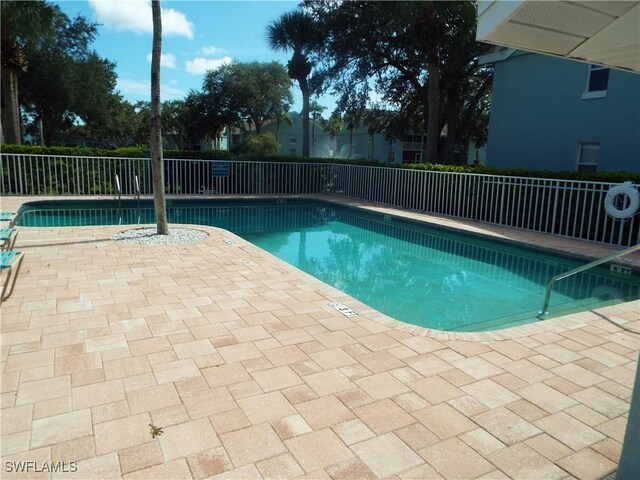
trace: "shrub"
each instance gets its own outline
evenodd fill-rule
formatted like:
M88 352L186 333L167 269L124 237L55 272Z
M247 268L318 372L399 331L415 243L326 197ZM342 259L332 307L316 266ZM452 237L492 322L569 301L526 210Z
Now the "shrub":
M248 136L240 148L240 152L255 155L264 155L269 156L274 154L279 151L279 146L274 136L270 133L262 133Z
M247 150L235 158L248 161L329 163L398 168L444 172L467 173L474 173L501 176L531 177L612 183L620 183L630 180L640 185L640 173L616 172L560 171L492 168L479 165L450 165L426 163L394 165L362 160L353 160L334 158L315 158L307 159L292 156L274 155L278 150L276 140L269 134L251 135L245 144ZM70 156L113 157L149 158L149 149L144 146L126 147L115 149L104 149L89 147L71 147L16 145L1 145L0 150L4 153L55 155ZM215 160L225 160L233 158L229 152L219 150L207 151L164 150L164 158Z
M4 153L43 155L77 156L100 157L149 158L149 148L145 146L122 147L115 149L108 149L89 147L36 146L26 145L11 145L5 144L0 146L0 150ZM204 151L185 151L164 149L163 154L164 158L197 159L227 159L230 157L229 152L220 150Z

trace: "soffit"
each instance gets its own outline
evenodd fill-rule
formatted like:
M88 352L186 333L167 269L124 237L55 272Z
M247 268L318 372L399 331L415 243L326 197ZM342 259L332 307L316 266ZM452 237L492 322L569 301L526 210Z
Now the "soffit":
M565 57L640 72L640 1L539 1L526 0L522 1L481 1L478 10L478 29L477 40L488 43Z

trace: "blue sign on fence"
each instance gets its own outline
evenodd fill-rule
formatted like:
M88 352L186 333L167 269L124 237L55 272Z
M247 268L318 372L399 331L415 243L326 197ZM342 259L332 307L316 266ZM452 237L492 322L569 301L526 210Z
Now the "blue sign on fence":
M229 162L224 161L222 162L213 162L212 165L212 176L215 177L228 177L229 175Z

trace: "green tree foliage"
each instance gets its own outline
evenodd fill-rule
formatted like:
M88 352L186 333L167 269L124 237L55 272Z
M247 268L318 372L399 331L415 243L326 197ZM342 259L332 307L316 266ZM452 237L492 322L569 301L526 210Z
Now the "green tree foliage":
M279 150L280 147L275 138L271 133L261 133L248 136L244 143L242 145L240 150L242 154L257 155L263 155L268 156L276 154Z
M279 130L282 123L286 123L287 125L291 126L293 122L292 121L291 112L289 111L290 105L283 105L280 111L276 115L274 119L276 123L276 141L279 142Z
M52 6L42 1L4 1L0 2L0 36L2 92L2 126L0 138L8 143L15 144L21 144L18 79L18 74L28 69L29 60L24 50L27 45L43 37L54 35L54 25L53 20L56 9Z
M189 108L184 100L171 100L162 102L162 125L165 133L170 134L178 149L182 150L185 146L190 115Z
M321 119L321 125L323 129L329 136L331 140L332 146L332 150L336 153L337 147L337 135L342 128L343 124L343 120L340 114L335 111L327 120Z
M467 137L473 115L490 87L492 76L490 71L478 65L477 58L487 47L475 42L475 3L470 1L414 2L407 1L391 2L328 2L305 2L324 27L328 36L321 55L321 66L318 70L316 83L341 95L337 106L341 110L362 110L369 99L369 92L373 87L397 112L395 123L387 125L390 133L402 131L413 125L428 134L428 161L439 161L438 140L445 122L451 132L451 143ZM452 155L453 147L446 154Z
M118 94L113 94L106 115L102 122L94 122L89 125L78 126L74 130L79 131L79 137L86 139L99 146L109 148L118 148L136 145L143 145L148 151L149 143L150 107L149 102L140 101L133 104L125 100Z
M117 100L113 95L116 82L115 64L98 56L90 47L97 33L97 24L91 23L81 16L71 19L56 6L54 10L53 19L55 34L44 35L37 40L25 45L24 50L29 62L29 68L19 74L20 90L20 102L27 114L41 122L45 143L51 144L54 139L80 121L92 129L106 122L111 108Z
M297 10L292 12L286 13L267 27L267 38L270 45L274 50L283 51L292 51L292 56L287 65L287 71L290 78L297 81L303 98L302 119L303 157L309 157L309 122L311 89L309 83L309 78L313 67L312 55L319 50L324 38L324 32L319 23L315 18L303 10Z
M256 133L260 133L262 127L267 120L276 119L282 110L287 110L292 102L291 83L283 66L276 62L264 63L255 62L249 63L234 62L206 73L201 92L191 91L186 100L186 104L189 109L189 132L191 137L217 134L227 125L234 125L247 131L247 118L255 127Z

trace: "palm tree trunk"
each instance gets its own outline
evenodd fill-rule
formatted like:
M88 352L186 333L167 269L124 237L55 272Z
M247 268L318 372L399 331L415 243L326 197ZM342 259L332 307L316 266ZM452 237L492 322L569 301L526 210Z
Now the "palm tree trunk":
M455 151L457 138L458 125L457 110L455 102L451 101L447 107L447 135L445 147L445 164L453 164L455 160Z
M301 79L298 79L302 95L303 100L302 115L302 125L303 131L302 140L303 144L302 149L302 155L305 159L309 157L309 120L310 100L310 96L308 84L306 77Z
M429 107L428 112L427 139L427 161L431 163L437 163L438 157L439 127L439 97L440 93L439 82L439 62L438 55L434 54L428 63L428 103Z
M3 141L9 144L21 144L20 120L20 116L18 98L18 81L17 72L15 68L4 66L1 73L3 102L1 117Z
M164 177L162 143L160 101L160 65L162 34L162 28L160 0L152 0L153 34L151 71L151 143L150 147L152 172L152 181L157 230L157 234L164 235L169 234L167 221L164 188Z

